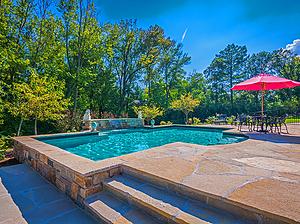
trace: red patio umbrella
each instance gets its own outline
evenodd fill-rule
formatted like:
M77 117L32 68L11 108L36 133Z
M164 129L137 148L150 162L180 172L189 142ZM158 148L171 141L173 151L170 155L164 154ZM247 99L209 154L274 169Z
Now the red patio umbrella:
M233 87L232 90L236 90L257 91L262 91L262 117L263 115L263 99L264 91L266 90L270 90L288 88L292 88L300 85L300 82L278 77L271 75L262 73L262 74L256 76L238 84Z

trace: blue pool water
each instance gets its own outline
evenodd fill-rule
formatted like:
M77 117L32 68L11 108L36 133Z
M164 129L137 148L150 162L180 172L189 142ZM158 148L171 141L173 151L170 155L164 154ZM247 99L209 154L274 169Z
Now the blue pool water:
M131 153L176 142L181 142L202 145L209 145L230 144L240 142L246 140L246 137L224 133L213 129L212 130L200 128L172 127L166 128L144 129L127 130L129 129L121 130L115 130L96 133L92 133L88 135L78 135L64 136L38 137L37 139L41 141L58 147L80 156L88 158L96 161Z

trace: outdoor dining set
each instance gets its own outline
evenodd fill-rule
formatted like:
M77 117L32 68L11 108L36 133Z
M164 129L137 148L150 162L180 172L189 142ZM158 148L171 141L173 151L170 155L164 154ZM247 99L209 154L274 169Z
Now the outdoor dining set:
M281 131L285 131L285 133L288 133L288 129L286 123L285 123L287 116L270 116L266 115L262 116L258 115L251 116L242 114L238 114L237 122L236 120L235 122L238 126L238 130L242 131L242 127L243 125L247 127L249 131L268 132L274 133L276 132L279 134L283 132Z
M282 116L266 115L260 116L262 115L254 115L252 116L244 114L237 114L237 119L233 123L238 126L238 130L241 131L243 126L248 128L248 131L266 132L275 133L277 132L278 134L283 133L282 130L283 132L288 134L288 130L287 126L285 122L287 117L287 115ZM212 123L219 124L223 123L227 124L227 120L226 119L227 115L225 114L221 114L216 121Z

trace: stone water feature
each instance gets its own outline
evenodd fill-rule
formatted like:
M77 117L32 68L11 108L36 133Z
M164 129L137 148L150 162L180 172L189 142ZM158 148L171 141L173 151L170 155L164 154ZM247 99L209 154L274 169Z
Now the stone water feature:
M142 118L126 118L106 119L91 119L89 114L90 112L91 111L87 110L84 116L83 122L82 126L84 130L99 131L111 130L116 129L122 129L139 128L143 128L144 126L144 119Z

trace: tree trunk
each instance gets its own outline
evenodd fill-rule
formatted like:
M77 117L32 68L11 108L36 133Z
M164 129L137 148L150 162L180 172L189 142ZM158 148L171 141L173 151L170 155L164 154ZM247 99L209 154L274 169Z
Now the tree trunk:
M74 101L73 112L75 112L77 105L77 103L78 89L76 84L75 90Z
M188 112L186 113L185 111L186 119L186 125L188 122Z
M22 124L23 120L22 116L20 122L17 132L16 136L17 134L17 138L19 136Z
M35 118L35 135L37 135L37 118Z

